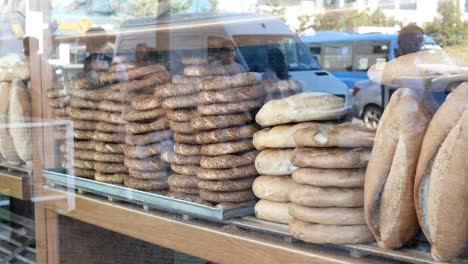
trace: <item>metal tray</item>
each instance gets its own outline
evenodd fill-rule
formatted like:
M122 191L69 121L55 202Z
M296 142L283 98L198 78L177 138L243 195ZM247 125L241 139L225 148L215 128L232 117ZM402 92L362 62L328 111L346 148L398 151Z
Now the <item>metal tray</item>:
M217 208L191 202L170 197L155 193L142 191L137 190L118 185L104 183L96 181L64 174L62 169L47 169L42 172L43 177L51 183L67 187L86 191L91 193L145 206L153 208L176 213L188 216L196 217L209 220L221 220L246 216L254 214L254 208L255 202L246 203L231 207Z
M376 243L347 245L331 244L325 244L324 246L348 251L353 257L375 256L409 263L429 263L434 264L439 263L432 258L430 251L430 244L426 241L420 241L417 248L413 247L404 248L399 250L395 250L380 248ZM223 222L234 225L244 229L267 233L280 236L288 242L293 242L298 241L288 231L288 226L284 224L279 224L263 220L250 216L240 218L227 220ZM468 264L468 252L465 252L462 257L452 261L451 263L455 263Z

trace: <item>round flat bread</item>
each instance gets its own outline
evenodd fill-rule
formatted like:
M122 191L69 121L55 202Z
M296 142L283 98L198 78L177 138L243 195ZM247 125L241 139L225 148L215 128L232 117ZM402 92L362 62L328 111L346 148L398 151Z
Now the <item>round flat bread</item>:
M196 175L190 175L176 174L172 174L168 179L168 183L171 188L173 187L186 188L197 188L197 185L198 179Z
M124 163L127 168L132 169L143 171L163 171L167 170L170 166L169 164L161 160L159 156L154 156L154 157L146 159L134 159L126 158L124 159Z
M289 202L289 192L298 185L294 183L290 176L268 176L264 175L256 178L253 184L252 189L255 195L259 198L277 202Z
M200 197L205 200L215 202L219 202L219 203L223 202L232 203L239 203L251 201L255 199L255 197L252 191L250 190L239 191L227 192L216 192L204 190L200 190L199 193Z
M211 116L206 116L196 117L191 120L191 127L196 130L206 130L217 129L235 126L241 125L249 123L253 120L253 116L247 112L245 113L225 115Z
M92 179L94 178L95 171L91 169L86 169L74 168L71 173L73 175L79 177L87 178Z
M126 127L126 131L132 134L139 134L168 129L169 128L169 124L168 120L164 117L160 117L162 118L157 119L154 121L150 121L149 123L133 122L128 122Z
M263 104L262 100L247 100L243 101L229 103L210 104L200 105L197 106L197 112L201 115L205 116L218 115L232 114L239 113L244 113L256 110L260 108Z
M133 169L129 169L128 172L131 177L144 180L154 180L158 179L162 180L163 179L167 179L172 173L173 172L167 171L160 171L154 172L142 171Z
M191 194L195 195L200 193L199 192L198 188L183 188L179 187L169 186L169 190L170 192L181 193L187 194Z
M199 93L199 100L200 104L209 104L230 103L237 102L247 100L251 100L256 99L265 95L265 91L262 85L255 85L253 86L249 86L229 89L216 91L203 91Z
M200 165L202 168L213 169L223 169L236 167L250 165L255 163L255 159L259 152L257 150L253 150L248 152L236 154L232 154L216 156L202 156L200 160Z
M207 190L212 191L225 191L223 192L230 191L234 191L247 190L252 188L252 184L255 178L256 177L250 177L248 178L232 180L199 180L197 185L199 189Z
M174 121L181 122L189 122L194 118L199 116L199 115L196 109L193 108L189 109L169 109L166 111L166 115L167 119Z
M117 184L121 184L124 182L124 178L129 176L127 175L129 174L107 174L96 172L94 178L95 176L95 180L98 181L108 183Z
M271 201L262 199L256 203L254 210L255 210L255 214L257 218L273 222L284 224L288 224L292 219L292 218L288 212L288 210L290 203L276 202Z
M179 174L188 175L197 175L197 174L200 169L201 168L197 165L183 165L171 164L171 166L170 166L173 171Z
M198 145L187 144L181 143L177 143L177 141L174 145L174 151L176 154L188 156L196 156L201 155L201 147Z
M230 142L221 143L209 144L202 145L200 150L202 155L205 156L215 156L231 154L239 153L241 152L253 150L254 148L253 144L251 139L245 139L247 140L242 140Z
M313 224L293 219L290 223L289 228L289 232L296 238L310 243L323 244L327 243L338 244L351 244L366 243L374 241L374 237L366 225L331 225Z
M246 73L241 73L236 75L230 76L216 76L206 77L199 81L196 88L200 91L218 90L222 90L230 88L235 88L239 87L252 86L261 83L262 79L261 75L255 72L250 72Z
M188 134L174 133L173 136L174 141L180 143L192 144L196 144L196 134Z
M149 191L156 190L164 190L168 189L168 185L167 180L144 180L138 179L131 177L128 177L124 178L124 185L127 187L134 189Z
M191 122L180 122L172 121L173 120L169 121L169 126L175 133L192 134L197 132L197 130L196 130L192 127Z
M127 144L132 145L146 145L154 143L160 142L169 138L172 136L172 132L169 128L168 130L165 130L157 131L145 134L131 135L127 135L125 141Z
M170 148L171 142L167 141L163 141L165 142L160 142L142 146L125 145L124 148L124 153L126 157L131 158L137 159L146 158L158 155L162 153L164 151Z
M291 153L290 160L293 165L304 168L306 167L332 169L341 169L364 168L367 166L371 153L370 149L364 148L342 149L344 148L310 148L298 147Z
M359 169L326 169L304 168L299 168L292 173L292 178L296 183L316 186L327 187L364 187L364 182L366 170L365 168Z
M125 156L121 154L103 153L95 152L94 156L94 160L97 161L101 162L105 162L120 163L124 161L125 157Z
M333 207L328 208L304 206L292 203L289 207L289 214L296 219L307 222L329 225L366 225L364 214L364 207L347 208Z
M246 126L235 127L199 132L196 135L196 143L201 144L208 144L228 142L233 141L237 141L243 139L252 138L254 134L258 131L256 125L244 125Z
M170 151L163 151L161 155L161 159L166 162L173 164L184 165L199 165L201 156L185 156L174 153L176 152Z
M364 206L364 195L363 188L346 188L324 187L319 187L307 185L303 185L292 188L289 193L289 197L292 202L300 205L316 207L360 207Z
M123 154L124 152L124 150L125 144L111 143L100 142L96 142L95 146L95 150L98 152L102 153L119 154Z
M200 169L197 174L197 175L199 179L208 180L218 180L237 179L244 178L257 175L257 170L256 172L255 166L251 165L249 166L237 167L229 169L206 169L200 168Z

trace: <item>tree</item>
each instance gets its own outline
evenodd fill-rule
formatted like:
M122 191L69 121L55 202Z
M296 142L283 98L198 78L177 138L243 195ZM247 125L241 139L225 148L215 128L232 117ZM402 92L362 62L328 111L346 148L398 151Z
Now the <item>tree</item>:
M329 11L323 14L316 15L313 19L314 20L313 27L316 31L340 31L345 30L349 28L361 26L381 26L385 27L394 26L395 22L394 18L387 18L381 9L378 9L370 14L368 12L364 11L361 12L356 10L342 11Z
M425 24L424 29L426 33L431 36L436 40L439 45L444 46L450 46L459 44L463 43L467 41L468 33L468 23L462 21L462 12L459 5L457 0L455 4L453 1L446 0L441 3L438 9L438 16L434 18L432 22Z
M263 6L259 7L257 11L261 13L264 13L273 15L278 17L285 22L287 21L286 14L286 8L282 5L281 0L266 0Z

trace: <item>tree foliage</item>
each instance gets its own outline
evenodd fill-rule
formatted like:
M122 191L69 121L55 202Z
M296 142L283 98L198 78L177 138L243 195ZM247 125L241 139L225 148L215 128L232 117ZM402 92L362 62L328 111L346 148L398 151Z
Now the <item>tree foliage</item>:
M462 12L459 5L458 1L454 2L455 1L445 0L440 5L438 9L438 16L434 18L432 22L427 23L424 28L425 32L429 35L433 37L439 45L444 46L448 46L457 45L462 43L467 42L468 34L468 23L462 20Z
M307 16L300 18L301 24L301 28L304 30L308 28L313 27L317 31L340 31L345 30L349 28L361 26L380 26L387 27L394 26L395 22L394 18L386 17L381 9L378 9L373 12L369 13L366 11L351 10L345 11L329 11L325 13L314 16L309 16L307 20ZM309 20L313 20L313 23L311 25ZM307 25L308 22L310 25Z
M282 20L286 22L287 18L286 17L286 9L283 5L281 1L282 0L269 0L265 1L264 5L258 8L257 12L262 13L270 14L278 17Z

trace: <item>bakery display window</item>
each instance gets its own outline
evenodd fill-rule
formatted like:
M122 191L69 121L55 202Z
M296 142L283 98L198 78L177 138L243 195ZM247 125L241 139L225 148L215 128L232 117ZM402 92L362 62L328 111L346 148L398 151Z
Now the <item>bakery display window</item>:
M468 106L467 24L461 2L379 1L300 1L124 0L76 1L0 0L0 194L0 261L7 263L208 263L215 262L290 263L308 262L331 263L468 263L468 175L466 169ZM308 38L315 39L313 43L302 43Z

